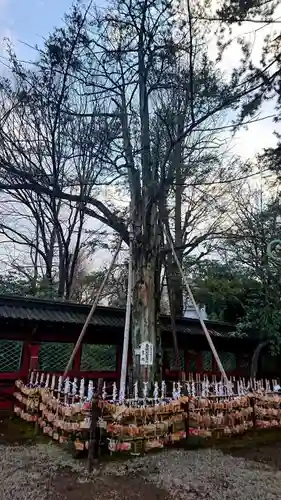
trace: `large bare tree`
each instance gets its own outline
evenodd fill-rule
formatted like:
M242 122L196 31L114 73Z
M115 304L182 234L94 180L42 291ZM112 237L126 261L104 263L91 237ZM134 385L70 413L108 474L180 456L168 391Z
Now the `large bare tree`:
M56 31L47 41L44 49L36 63L36 72L24 70L14 59L13 74L21 74L26 87L13 90L8 103L9 109L2 112L1 140L3 147L0 154L1 176L0 188L11 193L22 191L38 193L51 205L57 219L57 207L62 203L72 203L79 208L78 214L89 215L121 235L128 242L128 220L133 232L134 293L132 315L132 342L134 351L144 341L150 341L154 347L154 361L159 360L161 351L158 316L160 303L160 286L161 266L166 249L163 241L162 222L168 220L167 208L177 186L187 179L186 168L196 169L195 162L190 161L190 146L193 134L199 134L203 126L224 110L239 108L258 88L263 90L264 81L254 80L246 74L235 72L227 83L206 55L204 40L207 25L197 21L202 7L187 1L187 12L165 0L147 1L120 0L101 11L90 6L84 11L75 6L64 27ZM121 210L103 196L102 186L111 184L128 198L129 217L124 217L124 205ZM51 144L45 145L46 128L38 111L32 104L38 96L39 89L42 96L42 114L51 115L50 128ZM147 370L141 370L138 355L134 354L135 377L154 379L157 362ZM22 130L31 119L32 126L23 143L15 133L10 137L9 130ZM29 152L39 129L42 153L36 158ZM178 187L176 209L184 203L183 194ZM55 76L56 86L47 85L50 73ZM65 141L71 145L66 155L61 148ZM69 142L70 130L75 132L75 139ZM43 78L42 84L38 87L38 79ZM185 231L180 243L185 243ZM14 125L19 114L20 120Z
M76 96L71 90L66 71L65 79L61 80L49 54L48 66L43 66L39 72L26 69L11 55L13 78L12 83L2 79L1 96L2 115L4 119L1 131L2 160L12 168L5 171L5 180L12 184L1 192L1 212L0 233L9 241L19 247L25 246L30 257L29 264L33 264L34 286L38 283L45 294L67 298L71 297L71 290L81 249L86 243L85 229L87 224L86 203L82 200L90 195L94 196L100 187L111 182L106 166L100 159L101 148L106 155L106 147L107 124L93 113L88 117L83 116L83 111L86 107L89 113L96 106L88 96ZM82 113L75 118L64 112L70 99L72 104L76 103ZM26 182L26 174L43 187L48 187L46 192L39 189L31 191ZM68 194L67 199L63 199L49 193L49 185ZM8 110L15 101L17 105ZM12 185L16 177L17 185Z

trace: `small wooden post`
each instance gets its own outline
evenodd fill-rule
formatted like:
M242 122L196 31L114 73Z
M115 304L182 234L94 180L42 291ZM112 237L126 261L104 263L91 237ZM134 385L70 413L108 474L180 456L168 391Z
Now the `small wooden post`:
M98 379L98 385L97 390L93 396L91 408L91 421L89 441L88 456L88 470L90 474L93 470L94 464L98 458L99 454L98 431L99 431L97 424L98 420L101 414L101 410L98 403L101 397L102 379Z
M252 416L253 424L253 428L256 428L256 421L255 404L255 397L251 397L250 399L250 403L253 410Z
M36 438L38 435L39 434L39 430L38 419L36 419L34 429L34 437Z
M184 411L187 415L184 420L185 430L186 436L186 440L188 440L189 434L189 401L187 401L187 402L183 404L183 409Z

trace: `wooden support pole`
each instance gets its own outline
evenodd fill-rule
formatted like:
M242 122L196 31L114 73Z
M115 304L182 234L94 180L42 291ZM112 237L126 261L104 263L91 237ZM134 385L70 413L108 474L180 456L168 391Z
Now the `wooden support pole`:
M94 313L97 306L102 292L108 280L110 274L114 265L122 245L123 237L121 237L118 244L117 248L111 262L106 274L101 284L96 296L93 304L84 325L71 355L66 367L63 375L63 379L65 379L73 363L75 357L82 342L85 335L87 329L90 323Z
M96 391L94 394L91 406L91 419L89 440L88 455L88 473L92 473L95 462L99 457L99 435L98 420L101 415L101 410L99 406L99 400L101 396L102 379L98 379L98 386Z
M98 419L100 415L100 409L98 405L98 395L96 394L93 398L91 405L91 421L89 441L88 454L88 469L89 473L93 471L95 461L98 457L97 426Z
M121 397L125 398L126 386L127 373L128 359L128 353L130 333L131 317L132 290L133 282L133 235L131 231L129 233L129 258L128 279L127 292L126 313L125 318L124 337L123 341L122 362L121 366L120 387L119 394L120 392Z
M164 223L162 223L163 230L167 241L171 248L175 261L177 265L183 281L191 301L197 314L199 320L203 331L206 337L212 352L219 368L221 375L225 382L228 387L228 379L225 371L219 357L216 349L202 317L201 316L200 312L195 300L187 279L184 273L176 253L172 238L167 229Z

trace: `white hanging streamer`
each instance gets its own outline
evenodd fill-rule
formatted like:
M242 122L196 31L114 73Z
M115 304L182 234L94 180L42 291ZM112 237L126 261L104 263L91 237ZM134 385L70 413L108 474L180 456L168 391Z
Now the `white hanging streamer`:
M208 384L208 382L206 378L204 381L204 397L207 398L208 396L209 389Z
M61 375L58 380L58 393L61 393L62 389L62 385L63 379Z
M136 381L134 385L134 398L135 402L137 402L139 398L138 393L138 382Z
M88 400L92 400L93 399L93 395L94 389L93 382L91 379L88 384L88 389L87 398Z
M50 376L49 372L46 377L45 386L46 390L49 386Z
M122 387L119 392L119 403L122 404L124 403L125 397L124 389Z
M178 400L181 396L181 392L182 386L179 380L176 385L176 397Z
M85 393L85 380L83 377L80 381L79 394L80 398L83 399L84 399Z
M71 389L70 385L70 381L68 377L65 379L64 390L64 400L66 405L68 403L68 399L70 392Z
M195 383L193 379L192 381L191 386L191 393L192 397L195 397L196 395Z
M219 383L217 382L215 382L215 395L218 396L219 396Z
M116 402L117 398L117 393L118 395L117 391L117 387L115 381L113 384L113 388L112 397L114 402Z
M162 381L161 386L161 399L164 400L166 396L166 385L165 381Z
M77 380L77 378L74 378L72 385L72 395L75 396L76 396L78 387Z
M102 392L102 399L105 400L107 396L106 388L106 384L104 381Z
M159 397L159 386L157 380L154 385L154 395L153 393L155 404L157 404Z
M205 378L201 383L201 395L204 399L205 395Z
M230 377L229 376L228 383L225 387L225 394L226 396L230 396L231 394L232 378Z
M65 379L64 390L64 394L67 395L70 393L70 381L68 377Z
M148 391L148 382L144 382L143 385L143 398L146 399L147 399Z

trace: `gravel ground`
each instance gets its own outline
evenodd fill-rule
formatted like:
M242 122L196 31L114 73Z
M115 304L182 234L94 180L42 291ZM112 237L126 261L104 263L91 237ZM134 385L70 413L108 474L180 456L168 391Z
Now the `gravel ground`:
M141 458L133 462L115 467L115 473L122 475L141 474L154 484L169 491L171 498L190 500L206 499L211 500L274 500L281 497L281 471L264 464L225 454L218 450L208 449L195 451L173 450L168 450L162 454ZM111 466L107 469L110 473Z
M220 450L209 449L192 451L184 450L169 450L155 455L151 455L124 462L111 462L100 466L90 477L86 472L86 462L72 459L68 454L55 445L41 444L34 446L0 446L0 500L41 500L77 500L136 500L141 498L147 500L249 500L275 500L281 497L281 472L272 466L238 457L224 454Z

